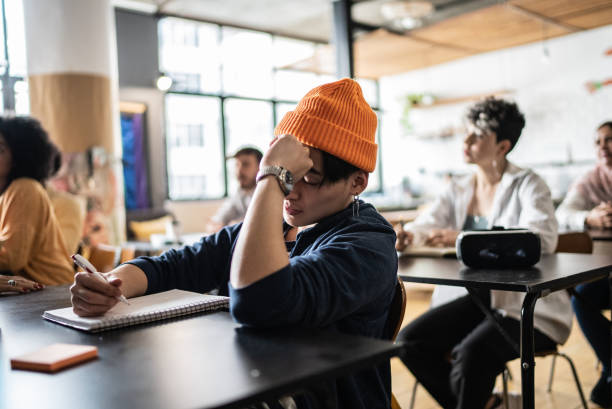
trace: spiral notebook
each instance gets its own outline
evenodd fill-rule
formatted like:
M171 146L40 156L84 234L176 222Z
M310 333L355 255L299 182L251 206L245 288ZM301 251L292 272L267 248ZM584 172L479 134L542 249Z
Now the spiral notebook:
M116 328L129 326L207 311L213 311L229 308L229 298L222 296L203 294L175 289L168 291L129 299L130 305L119 303L101 317L79 317L73 312L72 307L45 311L43 315L44 319L63 325L90 332L97 332Z

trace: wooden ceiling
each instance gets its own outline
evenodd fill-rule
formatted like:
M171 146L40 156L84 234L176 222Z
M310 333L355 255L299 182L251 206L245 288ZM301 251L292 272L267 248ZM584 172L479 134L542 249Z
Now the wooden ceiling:
M358 77L373 78L396 74L446 62L476 54L540 41L606 25L612 24L612 0L510 0L504 3L488 7L445 20L433 25L411 31L403 35L390 33L384 30L379 30L362 35L356 39L354 46L355 72ZM292 64L290 68L325 73L335 73L335 55L331 46L321 46L312 58Z

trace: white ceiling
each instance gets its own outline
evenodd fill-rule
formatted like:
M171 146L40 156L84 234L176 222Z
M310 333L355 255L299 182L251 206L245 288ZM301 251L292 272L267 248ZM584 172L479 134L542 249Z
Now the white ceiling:
M323 42L329 42L332 34L332 0L113 0L114 4L119 7L151 12L156 12L193 18L211 22L221 23ZM435 14L428 18L426 23L432 23L498 2L498 0L429 0L436 8ZM390 0L354 0L352 8L353 20L376 26L389 25L380 12L380 5Z

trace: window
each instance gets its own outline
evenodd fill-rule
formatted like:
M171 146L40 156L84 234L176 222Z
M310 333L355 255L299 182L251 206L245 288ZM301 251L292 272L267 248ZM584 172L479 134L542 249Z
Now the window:
M272 35L233 28L223 27L221 44L222 54L223 89L226 94L260 98L271 98L273 90L272 63Z
M204 197L221 197L225 193L224 170L224 158L222 154L220 123L220 102L218 98L198 96L168 94L166 98L167 128L166 148L167 152L167 167L169 182L169 198L192 199L198 199Z
M318 45L307 41L291 39L260 32L199 22L173 17L164 17L159 22L160 46L160 70L173 78L173 84L166 96L166 134L168 193L170 200L211 199L223 197L237 189L233 163L224 159L244 146L253 146L265 151L273 137L273 129L287 111L294 109L297 101L316 85L336 80L333 76L297 71L286 68L295 62L311 57ZM366 99L376 111L378 104L378 83L371 80L359 80ZM377 191L381 187L379 170L370 176L369 191Z
M0 103L0 112L4 114L8 113L25 114L29 114L29 101L28 88L26 80L26 60L25 35L23 13L23 6L21 0L14 0L0 2L0 7L2 14L2 19L0 19L0 76L2 95L2 100ZM4 32L3 21L6 21L6 37L4 37Z
M217 25L193 22L188 20L173 18L163 18L159 24L160 53L160 70L173 78L173 91L180 91L210 93L219 93L221 84L220 75L220 52L219 43L220 29Z

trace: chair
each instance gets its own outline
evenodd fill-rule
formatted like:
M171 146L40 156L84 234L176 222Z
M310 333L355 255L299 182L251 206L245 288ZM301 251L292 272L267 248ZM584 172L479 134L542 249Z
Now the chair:
M405 288L402 280L398 277L396 287L390 307L389 315L385 327L384 334L385 338L394 341L398 335L404 317L407 298ZM391 409L402 409L392 392L391 399Z
M398 280L396 284L396 289L390 306L390 310L385 327L384 334L386 339L394 341L399 333L405 312L406 300L407 299L404 285L402 280L398 276Z
M128 247L124 248L117 246L102 244L84 248L82 252L84 257L89 260L91 264L95 267L97 271L103 272L107 272L111 270L121 263L133 259L135 255L135 250Z
M593 243L591 238L588 233L584 232L569 232L565 233L558 234L558 241L557 246L555 252L557 253L561 252L570 253L580 253L591 254L593 251Z
M569 356L555 349L552 350L535 352L535 357L540 357L553 356L547 389L548 393L552 392L552 385L554 374L555 364L557 356L564 358L568 363L571 369L574 380L584 409L588 409L588 407L575 366L573 362ZM507 384L509 376L509 371L507 367L502 374L504 401L504 408L508 409L508 388Z

